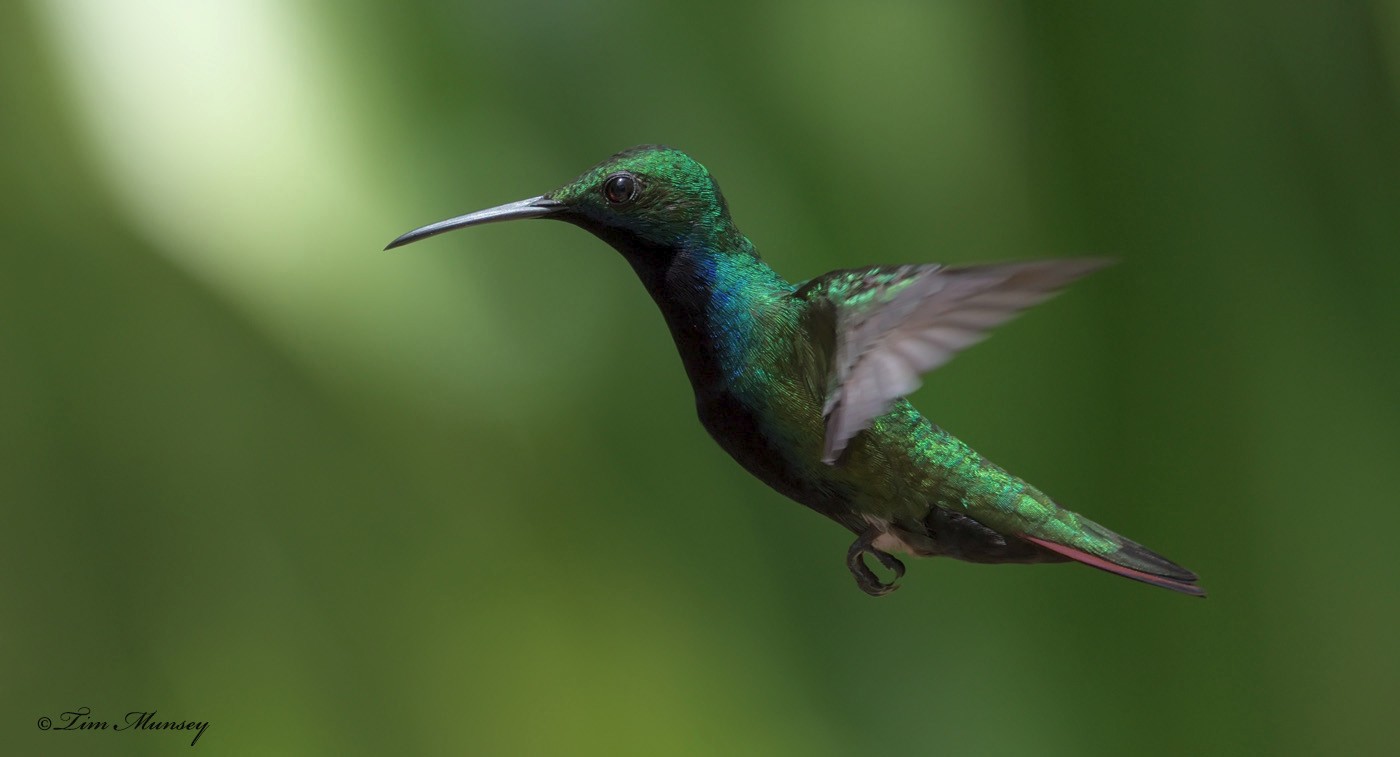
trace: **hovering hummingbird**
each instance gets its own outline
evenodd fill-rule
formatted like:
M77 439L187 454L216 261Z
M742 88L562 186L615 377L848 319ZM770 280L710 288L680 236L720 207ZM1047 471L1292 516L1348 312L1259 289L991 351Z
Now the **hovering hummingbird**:
M896 589L906 567L893 555L946 556L979 563L1078 562L1142 582L1202 597L1196 574L1082 516L1062 508L1041 491L995 465L920 414L904 397L921 385L921 374L935 369L1025 308L1045 300L1071 282L1105 265L1100 259L1068 259L954 267L935 264L872 266L835 271L802 283L790 284L760 259L753 244L735 226L718 185L703 166L681 151L661 146L640 146L618 153L554 192L427 225L393 240L386 250L466 226L516 219L547 218L576 224L611 245L629 262L664 315L695 393L700 421L721 447L749 472L777 491L844 526L856 535L845 560L860 589L876 597ZM884 582L865 561L868 554L894 574Z

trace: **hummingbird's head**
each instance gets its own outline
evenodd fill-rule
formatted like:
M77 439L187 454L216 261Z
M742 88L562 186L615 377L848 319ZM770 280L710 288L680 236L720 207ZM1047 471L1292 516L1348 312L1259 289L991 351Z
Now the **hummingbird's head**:
M686 241L727 227L729 222L727 206L717 184L704 167L682 151L662 146L638 146L616 154L547 196L563 205L559 217L589 230L611 242L630 239L665 247L680 246Z
M622 250L644 247L678 248L690 240L711 238L731 230L725 199L707 170L684 152L664 146L649 145L631 148L612 156L554 192L453 218L409 232L390 243L388 249L458 228L492 222L524 218L549 218L568 221L586 229Z

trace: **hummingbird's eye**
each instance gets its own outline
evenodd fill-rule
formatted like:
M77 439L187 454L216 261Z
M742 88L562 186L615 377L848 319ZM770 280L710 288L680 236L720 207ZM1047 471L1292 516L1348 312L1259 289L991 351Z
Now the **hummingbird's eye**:
M625 204L635 199L639 188L638 182L633 175L623 172L611 176L606 179L602 188L603 193L608 202L615 205Z

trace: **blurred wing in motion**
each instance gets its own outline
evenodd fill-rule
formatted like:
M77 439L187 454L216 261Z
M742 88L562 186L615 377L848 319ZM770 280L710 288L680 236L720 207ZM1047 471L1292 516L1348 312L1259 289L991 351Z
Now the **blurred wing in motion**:
M986 337L988 331L1028 307L1048 299L1072 281L1110 264L1103 259L1069 259L945 268L937 264L874 267L836 271L805 283L797 293L834 316L823 320L834 328L834 356L831 362L824 413L826 428L823 461L833 465L851 438L890 408L895 400L919 388L922 374L940 367L961 350Z

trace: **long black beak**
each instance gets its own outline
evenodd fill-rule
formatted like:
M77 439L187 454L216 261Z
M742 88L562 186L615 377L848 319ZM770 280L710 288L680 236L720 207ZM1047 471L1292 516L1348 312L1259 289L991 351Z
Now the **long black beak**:
M509 220L544 217L557 212L564 204L545 196L539 196L475 212L438 222L416 229L396 238L386 246L386 250L395 248L449 231L469 226Z

